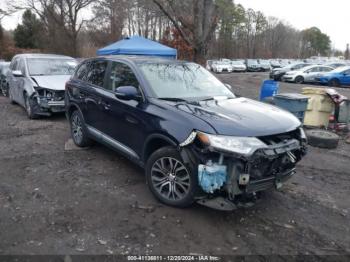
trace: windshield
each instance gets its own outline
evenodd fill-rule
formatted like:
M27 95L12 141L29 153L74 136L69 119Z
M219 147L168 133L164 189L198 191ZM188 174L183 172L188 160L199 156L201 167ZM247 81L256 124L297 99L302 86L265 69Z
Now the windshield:
M46 75L72 75L77 64L76 60L70 59L65 59L45 58L29 58L28 57L27 62L29 73L29 75L33 76Z
M175 64L153 63L148 63L144 64L140 64L140 68L155 94L159 98L193 99L198 100L218 97L235 98L234 94L222 83L210 73L199 65L193 63Z
M234 65L243 65L244 63L240 61L232 61L231 63Z
M230 62L222 61L220 61L215 64L219 65L230 65Z

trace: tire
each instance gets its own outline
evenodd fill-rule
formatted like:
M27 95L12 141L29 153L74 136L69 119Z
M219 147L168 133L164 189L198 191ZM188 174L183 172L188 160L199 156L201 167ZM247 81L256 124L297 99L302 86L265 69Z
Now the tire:
M295 83L300 84L304 83L304 78L301 76L297 76L295 79Z
M306 131L306 134L308 138L308 144L312 146L322 148L333 149L337 148L340 138L339 136L334 133L328 131L317 129L313 129L315 130L310 130Z
M16 104L16 102L14 101L10 91L10 87L8 87L8 95L10 102L12 105Z
M28 118L31 119L37 119L38 117L39 116L34 113L34 102L25 92L24 97L25 105L25 109L27 113Z
M92 140L89 138L87 129L83 118L79 110L74 110L76 111L73 111L69 118L71 134L74 143L79 147L87 147L91 145L92 145Z
M8 89L6 87L2 87L2 90L1 90L4 97L8 97L9 96L8 93Z
M197 170L192 166L184 163L177 149L173 147L163 147L152 154L147 162L145 171L148 185L151 191L159 201L167 205L183 208L191 205L194 201L199 188L198 183Z
M264 100L264 102L268 104L275 105L274 97L266 97Z
M331 79L329 82L329 86L332 87L340 87L340 81L337 79Z

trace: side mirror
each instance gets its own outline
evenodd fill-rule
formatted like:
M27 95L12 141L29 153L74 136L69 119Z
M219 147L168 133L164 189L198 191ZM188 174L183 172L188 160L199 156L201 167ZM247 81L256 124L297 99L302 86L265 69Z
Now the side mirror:
M138 89L136 87L132 86L119 86L115 91L115 95L118 99L125 100L134 100L138 101L141 100L141 96Z
M23 75L21 71L19 70L16 70L12 71L12 74L16 77L22 77Z

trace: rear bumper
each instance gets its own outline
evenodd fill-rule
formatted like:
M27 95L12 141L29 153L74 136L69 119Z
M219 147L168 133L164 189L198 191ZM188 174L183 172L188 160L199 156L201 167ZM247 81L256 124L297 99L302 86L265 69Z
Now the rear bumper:
M246 69L251 72L257 72L261 71L261 68L249 67Z
M272 71L270 74L270 79L278 80L282 80L281 79L284 75L285 73L274 74Z

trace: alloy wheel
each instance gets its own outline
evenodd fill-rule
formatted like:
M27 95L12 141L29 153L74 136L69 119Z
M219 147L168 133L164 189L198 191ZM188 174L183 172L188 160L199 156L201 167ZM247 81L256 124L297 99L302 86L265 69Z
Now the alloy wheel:
M83 138L82 123L78 115L79 114L73 114L72 119L71 117L72 130L73 138L76 143L80 144L82 142Z
M186 167L178 160L174 158L168 157L164 157L155 161L151 169L151 182L158 193L164 198L171 201L178 201L183 199L189 194L190 190L190 176L188 171Z
M25 105L28 116L31 116L32 112L32 110L30 105L30 101L28 96L26 96L25 99Z

